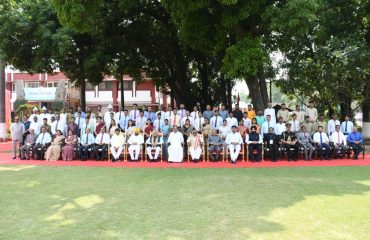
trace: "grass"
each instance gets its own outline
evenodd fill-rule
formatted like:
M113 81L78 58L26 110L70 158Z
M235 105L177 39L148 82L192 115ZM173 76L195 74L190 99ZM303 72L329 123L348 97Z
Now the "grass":
M370 227L370 167L278 168L244 169L134 169L112 168L76 167L0 166L0 239L11 240L25 239L30 240L54 239L170 239L271 239L288 240L306 239L310 240L369 239Z

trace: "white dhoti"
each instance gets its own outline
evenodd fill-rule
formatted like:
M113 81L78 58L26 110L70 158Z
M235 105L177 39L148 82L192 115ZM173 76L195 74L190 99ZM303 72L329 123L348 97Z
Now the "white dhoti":
M183 160L183 146L182 148L181 144L171 144L168 148L168 161L171 162L182 162Z
M202 152L202 148L198 146L198 147L194 149L194 147L190 147L189 152L190 150L190 154L192 158L193 159L200 159L200 156Z
M140 154L141 146L142 145L130 145L130 147L128 149L131 159L132 160L138 160Z
M160 147L158 146L156 147L147 147L147 152L149 159L153 159L152 150L156 150L155 151L154 159L157 159L160 151Z
M239 155L241 147L238 143L238 145L229 144L229 148L231 161L234 161L232 162L236 161Z
M123 149L123 147L119 147L116 151L115 147L111 146L110 150L112 155L115 160L118 160L119 159Z

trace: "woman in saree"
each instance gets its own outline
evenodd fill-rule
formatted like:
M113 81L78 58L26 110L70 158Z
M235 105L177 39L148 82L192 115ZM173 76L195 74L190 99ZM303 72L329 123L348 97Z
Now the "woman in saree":
M59 160L60 156L61 149L61 145L64 141L65 137L63 135L60 130L57 130L55 134L54 138L51 144L47 150L45 154L45 159L48 161L55 161Z
M73 133L70 129L70 131L68 131L68 135L65 140L65 144L66 144L62 149L62 157L64 161L70 161L74 159L75 150L75 146L76 146L78 140L76 135L73 135Z

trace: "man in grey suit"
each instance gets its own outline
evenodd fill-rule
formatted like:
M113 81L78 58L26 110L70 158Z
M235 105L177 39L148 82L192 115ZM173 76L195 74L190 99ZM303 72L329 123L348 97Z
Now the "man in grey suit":
M311 143L311 134L306 131L306 127L304 126L301 127L301 132L300 132L296 134L298 141L303 148L304 148L305 158L306 161L312 159L313 149L313 147Z

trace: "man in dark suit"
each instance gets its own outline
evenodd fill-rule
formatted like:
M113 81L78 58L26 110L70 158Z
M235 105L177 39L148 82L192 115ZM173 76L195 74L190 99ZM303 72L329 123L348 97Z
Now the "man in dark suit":
M273 162L276 162L278 157L279 141L279 137L274 133L274 129L275 128L271 127L269 128L269 132L264 135L264 139L265 145L269 150L270 154L270 157Z
M282 133L281 142L283 146L286 150L288 157L288 161L294 160L292 161L297 161L298 157L299 144L297 139L295 135L291 130L291 124L290 123L286 124L286 131Z

